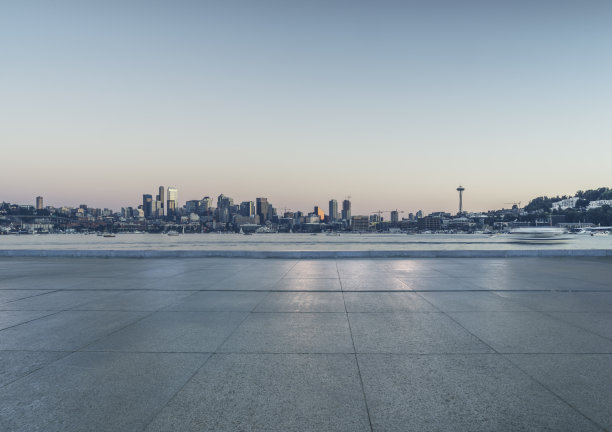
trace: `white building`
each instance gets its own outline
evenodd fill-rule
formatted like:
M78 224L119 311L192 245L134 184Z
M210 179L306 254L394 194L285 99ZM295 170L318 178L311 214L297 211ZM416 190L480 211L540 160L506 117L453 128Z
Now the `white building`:
M558 201L554 203L552 203L552 209L555 210L564 210L568 208L574 208L579 198L577 197L572 197L574 198L570 198Z
M612 200L593 200L595 201L590 201L589 206L588 204L587 210L593 209L601 207L605 205L612 206Z

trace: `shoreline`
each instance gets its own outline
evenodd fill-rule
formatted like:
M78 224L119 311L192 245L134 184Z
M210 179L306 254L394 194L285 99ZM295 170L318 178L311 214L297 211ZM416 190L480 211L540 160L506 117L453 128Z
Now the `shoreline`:
M0 258L22 257L111 258L231 258L318 259L367 258L501 258L524 257L612 257L612 249L558 249L478 250L363 250L359 251L335 250L241 250L123 250L33 249L6 249L0 251Z

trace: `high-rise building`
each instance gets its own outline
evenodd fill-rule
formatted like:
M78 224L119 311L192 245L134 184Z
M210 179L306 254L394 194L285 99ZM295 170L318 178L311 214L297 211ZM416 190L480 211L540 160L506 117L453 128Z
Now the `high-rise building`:
M252 201L245 201L240 204L240 213L242 216L249 217L253 217L255 214L255 203Z
M200 200L190 200L186 202L185 207L187 214L196 213L196 215L199 211Z
M158 202L158 217L162 217L163 219L164 213L164 201L165 203L164 194L164 186L159 186L158 193L157 197L156 195L156 199Z
M207 196L203 197L200 201L199 207L199 211L200 215L208 214L208 213L212 206L212 198L211 198Z
M148 219L152 218L152 195L148 194L143 194L143 201L142 208L144 213L144 217Z
M390 222L393 224L397 224L399 221L399 212L396 210L390 212Z
M352 223L351 222L351 202L347 199L343 201L342 206L342 219L347 221L348 224Z
M423 218L423 212L422 210L418 210L416 213L416 218L419 219Z
M176 210L178 206L178 189L174 187L167 187L167 198L166 213L169 218L176 218Z
M315 206L314 209L314 213L319 217L320 221L324 221L325 216L324 212L319 206Z
M43 198L42 196L38 196L37 198L36 196L36 210L43 210Z
M256 200L256 215L259 216L259 223L263 225L268 219L269 214L270 210L270 206L266 198L262 197L258 197Z
M333 199L332 198L329 202L329 217L331 222L335 222L338 218L338 204L337 200Z

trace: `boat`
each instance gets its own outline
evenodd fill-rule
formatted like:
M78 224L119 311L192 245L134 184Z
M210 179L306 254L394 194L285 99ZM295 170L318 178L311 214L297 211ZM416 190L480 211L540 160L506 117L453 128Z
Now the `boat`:
M179 233L178 232L174 230L171 230L167 232L167 235L170 236L179 236Z
M545 227L524 227L522 228L516 228L511 230L507 239L510 242L525 243L549 243L562 242L568 240L568 237L565 230L561 228Z
M107 238L111 238L115 237L115 234L111 233L105 233L104 232L103 237Z

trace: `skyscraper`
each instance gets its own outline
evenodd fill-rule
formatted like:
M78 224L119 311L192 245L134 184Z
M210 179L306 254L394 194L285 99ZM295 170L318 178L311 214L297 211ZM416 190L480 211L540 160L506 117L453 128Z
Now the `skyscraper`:
M333 199L332 198L329 202L329 217L331 222L337 221L338 217L338 204L337 200Z
M347 221L347 222L350 226L351 220L351 202L347 199L343 201L342 206L342 219Z
M167 187L167 200L166 213L169 218L174 218L176 215L176 209L178 206L178 189L174 187Z
M393 224L397 224L399 221L399 212L396 210L390 212L390 222Z
M259 221L260 224L265 224L266 220L268 220L268 215L270 210L269 208L269 204L267 200L268 199L263 197L260 197L256 198L256 213L260 220Z
M255 203L251 201L245 201L240 204L240 214L243 216L247 217L251 217L255 215Z
M323 221L325 216L324 212L319 206L315 206L314 209L314 213L317 214L317 215L321 221Z
M36 196L36 210L42 210L43 208L43 198L42 196L38 196L37 198Z
M148 219L152 218L152 195L148 194L143 194L143 201L142 208L144 213L144 217Z
M158 217L163 217L164 215L164 190L164 186L159 186L158 193L156 199L158 202Z

